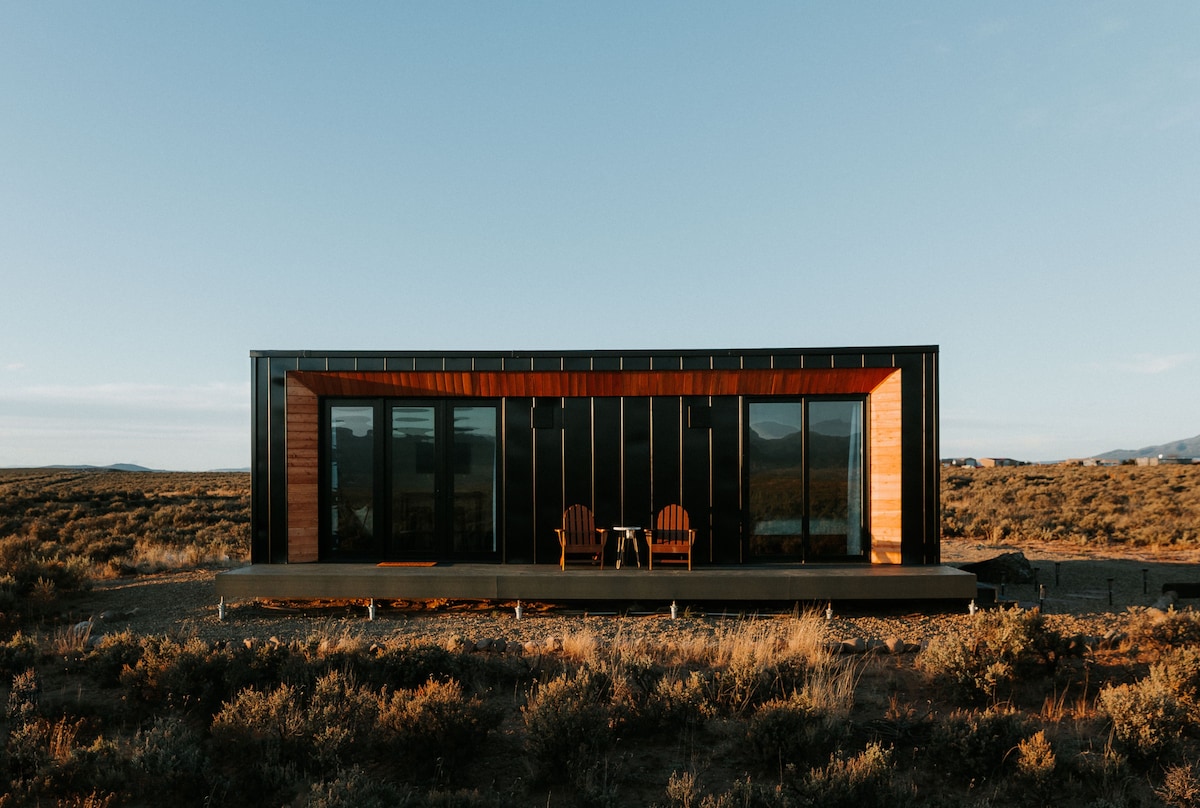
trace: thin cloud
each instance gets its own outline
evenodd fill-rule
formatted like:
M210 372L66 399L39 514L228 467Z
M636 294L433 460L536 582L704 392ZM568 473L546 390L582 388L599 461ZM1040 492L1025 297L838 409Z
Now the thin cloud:
M1117 372L1145 375L1154 375L1172 371L1191 362L1194 357L1194 354L1175 354L1159 355L1143 353L1135 355L1126 360L1115 363L1112 367Z
M215 383L177 386L142 383L106 383L93 385L33 385L0 392L0 400L18 403L51 406L66 404L74 406L93 406L143 409L149 407L180 411L243 411L249 408L249 384Z

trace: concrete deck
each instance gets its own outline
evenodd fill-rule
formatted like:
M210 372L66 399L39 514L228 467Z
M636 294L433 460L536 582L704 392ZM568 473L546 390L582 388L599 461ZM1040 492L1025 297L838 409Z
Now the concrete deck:
M221 573L216 578L216 594L229 600L259 598L314 599L483 600L572 601L785 602L907 601L968 600L976 597L976 576L948 566L838 565L763 565L665 569L570 567L564 571L550 565L508 564L440 564L430 567L388 567L371 564L257 564Z

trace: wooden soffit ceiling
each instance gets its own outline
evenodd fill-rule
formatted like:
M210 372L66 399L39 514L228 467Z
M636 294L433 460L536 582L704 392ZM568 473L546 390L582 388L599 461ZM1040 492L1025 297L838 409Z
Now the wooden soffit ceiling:
M804 369L636 371L402 371L388 372L328 371L290 371L287 377L319 396L360 397L472 397L482 398L687 396L768 396L821 394L868 394L899 369L893 368L846 368L838 369Z

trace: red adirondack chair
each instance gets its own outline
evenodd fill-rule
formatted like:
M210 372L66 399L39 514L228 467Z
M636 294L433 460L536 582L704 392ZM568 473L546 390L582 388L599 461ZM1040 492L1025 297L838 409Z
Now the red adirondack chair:
M577 504L568 508L563 514L563 527L555 529L562 551L560 559L560 569L564 569L569 558L582 558L590 562L598 561L602 570L604 562L604 550L607 539L607 529L596 528L592 512L585 505Z
M692 570L692 550L697 532L690 528L688 515L685 509L676 503L665 507L659 512L655 520L655 526L645 530L649 562L649 567L652 571L656 556L666 556L660 559L660 563L686 563L688 569Z

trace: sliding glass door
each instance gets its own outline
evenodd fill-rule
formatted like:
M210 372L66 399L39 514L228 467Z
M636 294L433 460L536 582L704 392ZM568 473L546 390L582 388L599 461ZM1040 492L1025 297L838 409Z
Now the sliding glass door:
M750 557L808 560L858 559L865 556L862 412L864 405L860 400L795 400L753 401L748 404L746 457L749 512L748 548Z
M864 554L863 539L863 466L862 403L854 401L811 401L808 405L807 444L808 552L815 557L860 556Z
M391 534L390 555L400 557L434 556L438 549L438 504L439 480L437 456L437 410L432 404L390 407L391 434L388 469L390 480L390 512Z
M346 404L329 407L327 411L327 432L326 443L328 547L331 552L344 556L369 556L378 553L376 495L377 463L376 408L370 405Z
M327 503L321 555L328 560L437 559L489 559L497 556L498 406L490 402L460 403L452 400L380 401L327 403L323 494Z
M452 467L446 475L448 528L454 555L462 557L485 557L498 551L496 526L497 494L497 414L495 405L477 406L452 405L448 408L447 421Z

